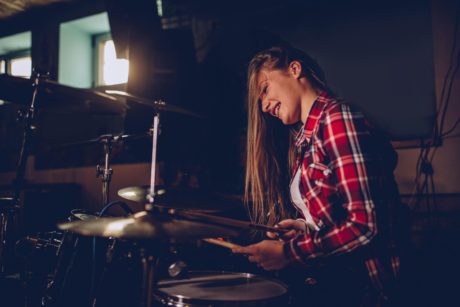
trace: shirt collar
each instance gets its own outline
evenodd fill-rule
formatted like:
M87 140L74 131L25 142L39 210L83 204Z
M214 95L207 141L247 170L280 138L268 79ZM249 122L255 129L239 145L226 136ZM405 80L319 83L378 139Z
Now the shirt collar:
M300 130L297 135L295 141L295 146L300 147L305 144L309 143L316 126L317 126L319 119L323 109L330 102L334 100L326 91L321 91L318 96L313 103L311 107L305 123Z

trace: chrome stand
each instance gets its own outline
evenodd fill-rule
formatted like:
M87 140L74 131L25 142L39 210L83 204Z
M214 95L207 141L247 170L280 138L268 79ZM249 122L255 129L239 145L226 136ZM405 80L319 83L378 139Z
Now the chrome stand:
M113 172L112 168L110 168L110 157L112 146L115 141L114 135L103 135L99 137L99 143L103 144L104 147L105 157L104 167L103 168L99 165L97 165L96 170L96 177L102 177L102 204L104 208L109 202L109 190L111 179Z
M147 196L147 203L145 206L146 211L150 211L153 209L153 205L156 191L155 190L156 168L157 163L156 159L157 155L157 142L159 134L160 118L160 113L155 113L153 123L151 130L152 136L152 160L151 164L150 185L149 193Z
M14 190L13 198L3 199L0 203L0 274L4 274L7 269L6 255L11 229L15 217L20 208L20 195L24 185L24 178L29 154L31 138L35 128L33 124L36 113L36 100L38 92L38 85L43 76L38 73L34 73L31 79L33 82L33 92L31 102L26 112L19 112L18 119L24 120L24 129L21 147L16 172L16 176L13 182Z
M149 251L150 247L145 248L141 248L142 270L142 278L141 307L152 307L153 295L153 290L156 283L154 274L155 270L156 262L159 258L152 255ZM149 212L149 214L154 214L155 184L156 174L157 144L159 133L160 116L159 113L155 113L151 130L152 136L152 155L150 185L149 193L146 200L145 210Z
M141 299L140 306L145 307L151 307L153 299L153 288L156 283L154 277L155 279L155 273L154 275L156 264L157 258L150 254L146 249L142 248L140 251L141 260L142 264L142 294Z

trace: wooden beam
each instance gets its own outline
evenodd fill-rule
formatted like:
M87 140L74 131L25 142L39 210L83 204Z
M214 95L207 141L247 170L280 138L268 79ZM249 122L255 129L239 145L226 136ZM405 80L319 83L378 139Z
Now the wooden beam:
M0 0L0 18L4 18L27 10L35 6L40 6L47 5L58 2L68 2L71 0Z
M23 11L25 8L25 6L23 2L16 1L0 0L0 6L1 6L7 10L18 12L16 11Z

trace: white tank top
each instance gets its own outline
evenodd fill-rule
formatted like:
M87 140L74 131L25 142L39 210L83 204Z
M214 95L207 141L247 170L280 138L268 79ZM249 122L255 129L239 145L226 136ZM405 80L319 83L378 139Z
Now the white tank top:
M301 183L300 180L300 173L301 167L298 167L290 187L291 198L294 204L297 208L301 210L305 218L305 222L308 228L318 231L319 227L315 224L308 209L303 200L299 188Z

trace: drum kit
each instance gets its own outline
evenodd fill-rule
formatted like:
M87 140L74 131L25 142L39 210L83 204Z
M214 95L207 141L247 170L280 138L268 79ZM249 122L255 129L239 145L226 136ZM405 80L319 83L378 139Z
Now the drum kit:
M289 298L287 286L278 280L251 273L189 270L181 260L169 265L167 277L158 274L158 263L179 244L202 241L232 249L237 245L225 240L235 238L248 230L282 232L283 230L236 219L215 215L220 206L231 206L236 202L217 194L196 190L167 189L156 185L157 149L161 114L170 112L200 118L200 114L160 101L156 101L119 91L99 92L74 88L51 81L35 73L30 79L0 75L0 99L19 104L27 108L20 115L25 124L14 184L14 195L10 198L0 199L0 261L2 272L6 271L3 258L9 245L10 225L21 206L20 194L24 184L25 171L36 118L41 110L50 110L58 112L81 112L119 114L126 112L128 102L150 107L153 115L153 123L149 132L142 135L103 135L84 143L102 143L105 152L104 165L97 167L97 173L102 181L102 199L103 209L98 214L80 209L72 210L70 220L58 225L59 230L44 239L39 236L29 236L20 241L36 249L49 247L56 251L57 258L52 276L42 297L42 306L73 306L71 302L77 293L74 287L88 287L89 298L82 300L84 305L96 307L105 306L98 291L104 286L104 274L110 273L111 263L117 259L135 259L139 264L139 291L128 305L133 306L275 306L288 305ZM137 202L144 206L144 210L134 214L124 201L109 202L109 195L112 170L110 163L112 145L119 140L134 139L150 135L152 142L150 185L128 187L118 191L118 195L124 199ZM71 283L72 271L79 271L78 262L83 250L95 248L96 237L98 241L104 241L104 252L103 269L91 271L89 284L81 285ZM107 208L119 204L127 214L121 217L105 216Z

